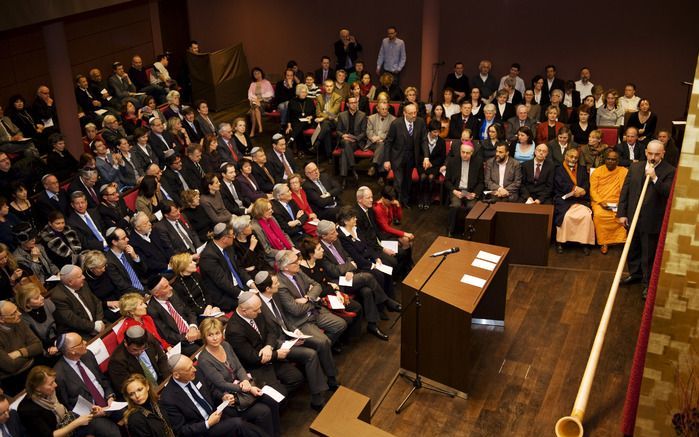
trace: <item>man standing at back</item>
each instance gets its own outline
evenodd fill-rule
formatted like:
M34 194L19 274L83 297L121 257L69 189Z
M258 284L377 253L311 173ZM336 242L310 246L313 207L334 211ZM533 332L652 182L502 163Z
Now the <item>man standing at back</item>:
M397 31L396 27L392 26L387 28L387 37L383 38L377 61L377 75L387 72L391 73L394 77L394 84L399 85L400 74L404 67L406 62L406 55L405 44L403 40L397 38Z

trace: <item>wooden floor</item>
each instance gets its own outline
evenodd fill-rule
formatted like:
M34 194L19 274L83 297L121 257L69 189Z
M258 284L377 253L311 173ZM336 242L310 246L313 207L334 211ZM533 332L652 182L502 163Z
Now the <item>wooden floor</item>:
M373 424L398 436L550 436L558 418L570 413L621 251L621 247L613 247L606 256L595 250L587 258L579 248L569 248L561 256L551 249L548 267L510 266L505 328L474 327L472 356L479 358L462 366L469 375L470 385L468 400L450 398L425 390L413 395L407 408L398 416L393 411L411 388L410 383L399 377L371 419ZM585 435L600 437L619 435L621 411L643 303L640 298L640 286L620 288L585 418ZM370 397L374 408L388 387L399 367L400 327L398 323L387 343L366 334L336 356L341 384ZM445 234L447 209L436 205L426 212L413 208L406 212L403 228L418 235L414 250L417 261L436 236ZM311 435L309 426L317 413L310 409L308 392L294 394L282 416L284 435L295 436ZM355 186L349 187L343 198L346 203L353 202ZM359 181L373 187L376 199L378 188L364 174ZM255 141L269 148L270 142L263 137ZM390 322L382 322L382 329L388 329Z

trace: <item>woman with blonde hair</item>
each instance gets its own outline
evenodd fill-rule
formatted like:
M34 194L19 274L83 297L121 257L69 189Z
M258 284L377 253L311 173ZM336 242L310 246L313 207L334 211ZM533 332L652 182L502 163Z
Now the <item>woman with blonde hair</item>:
M173 256L170 260L170 266L175 276L172 280L171 284L174 291L185 304L189 308L193 308L198 315L211 316L221 312L218 307L213 307L208 302L205 291L202 286L202 280L201 276L197 271L197 265L191 253L184 252Z
M120 314L124 317L124 321L119 328L116 334L119 344L123 341L126 331L132 326L136 325L140 326L156 339L162 347L164 351L168 351L172 346L160 336L153 320L147 313L147 306L144 297L137 293L125 293L119 301L119 308Z
M290 250L294 247L287 234L283 231L277 221L273 216L273 210L271 202L265 198L261 198L256 200L252 206L251 214L252 218L251 226L265 253L266 259L272 266L276 255L280 250Z
M39 437L69 437L75 432L90 423L93 417L92 412L78 417L58 401L56 394L56 372L51 368L44 366L36 366L30 370L26 380L26 395L19 404L17 411L28 436Z
M122 388L122 393L128 404L124 417L129 435L141 437L175 437L175 434L169 425L158 404L158 395L155 387L152 386L142 374L133 374L124 381Z
M39 286L33 283L27 283L17 288L16 299L17 306L22 313L21 318L37 337L41 340L44 350L50 355L57 355L58 349L54 346L57 336L56 327L56 323L53 315L56 309L54 303L49 299L45 299Z
M620 126L623 124L624 116L624 109L619 106L618 101L618 92L614 89L610 89L605 94L605 104L597 109L596 123L597 126Z

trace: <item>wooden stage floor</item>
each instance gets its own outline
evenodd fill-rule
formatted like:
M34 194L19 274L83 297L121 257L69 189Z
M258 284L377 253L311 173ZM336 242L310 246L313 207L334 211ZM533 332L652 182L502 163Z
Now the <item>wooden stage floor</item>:
M595 250L586 258L580 248L571 248L559 256L552 247L548 267L510 266L505 328L474 327L472 356L478 358L462 367L470 376L469 400L452 399L423 389L413 396L400 416L393 412L412 386L406 379L399 378L376 411L371 423L398 436L534 436L553 435L554 423L562 416L570 413L622 247L612 247L606 256ZM599 437L619 435L620 420L629 370L643 306L638 285L620 288L592 392L585 420L586 435ZM336 356L342 384L372 398L372 409L386 390L399 367L400 341L400 322L394 330L388 344L366 334ZM403 228L416 234L415 256L418 260L436 236L443 235L447 209L436 205L426 212L413 208L406 212ZM308 408L308 395L299 393L281 417L285 435L301 436L310 435L309 426L316 414ZM352 202L353 193L347 192L343 199ZM383 329L393 322L382 322ZM378 187L372 185L376 199Z

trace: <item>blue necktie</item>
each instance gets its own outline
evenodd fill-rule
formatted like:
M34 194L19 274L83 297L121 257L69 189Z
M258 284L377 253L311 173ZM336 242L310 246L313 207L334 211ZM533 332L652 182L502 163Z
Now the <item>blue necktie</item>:
M134 270L126 258L125 253L122 253L120 259L129 277L133 287L137 289L142 291L144 290L143 286Z
M413 134L413 124L411 121L408 125L408 130L409 136L412 136Z
M222 253L234 278L237 283L236 285L243 290L247 290L247 288L246 284L244 284L234 268L232 263L228 255L224 250Z
M292 209L288 203L286 203L285 206L292 220L295 220L294 213L293 215Z
M186 386L191 395L200 406L209 416L213 413L213 409L209 403L195 390L191 382L186 385Z
M85 213L83 216L86 223L88 227L91 231L95 237L99 241L106 247L106 243L100 232L97 229L88 213Z

